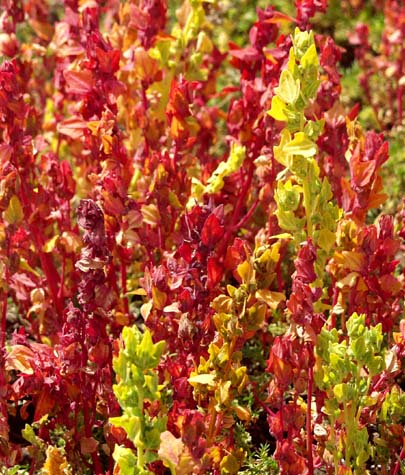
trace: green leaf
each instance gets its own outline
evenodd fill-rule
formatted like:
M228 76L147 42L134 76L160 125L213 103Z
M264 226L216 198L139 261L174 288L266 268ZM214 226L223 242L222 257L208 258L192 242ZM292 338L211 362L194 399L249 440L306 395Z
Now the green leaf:
M286 211L295 211L298 207L300 202L301 196L302 188L296 185L292 185L292 182L289 180L284 184L278 181L276 193L276 198L277 202L282 209Z
M305 224L305 218L297 218L292 211L283 211L282 209L278 209L276 213L278 220L279 225L282 229L293 232L298 231L304 228Z
M293 75L291 73L288 69L284 69L281 73L279 86L274 89L278 97L285 103L290 104L294 104L297 100L299 96L300 90L300 83L298 79L294 79Z
M139 474L137 467L137 460L134 454L131 449L122 446L116 445L113 453L113 457L116 462L119 466L121 475L132 475Z
M309 31L301 31L297 26L295 29L293 41L294 49L294 53L298 60L302 59L306 52L314 42L314 38L313 31L307 32Z
M164 350L165 344L163 340L153 345L153 343L150 331L146 330L139 345L138 345L136 353L137 357L136 362L139 367L143 369L152 369L156 367L160 360L161 355Z

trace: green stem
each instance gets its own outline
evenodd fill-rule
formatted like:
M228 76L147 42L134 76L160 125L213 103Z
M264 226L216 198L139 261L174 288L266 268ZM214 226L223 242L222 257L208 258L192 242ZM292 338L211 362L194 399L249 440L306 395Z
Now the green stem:
M333 457L334 461L335 475L338 475L339 469L339 461L338 446L336 438L335 425L335 418L332 414L330 417L330 431L331 429L330 436L333 448Z
M307 226L307 232L308 236L312 239L313 235L312 216L312 203L310 187L311 180L313 179L312 172L312 165L309 161L307 168L308 172L306 177L302 180L303 188L303 195L305 212L306 216Z
M144 469L145 462L144 439L144 431L145 427L144 426L145 418L143 414L144 410L143 406L144 394L142 386L138 385L138 408L141 415L141 433L137 443L135 443L137 450L137 466L142 472Z

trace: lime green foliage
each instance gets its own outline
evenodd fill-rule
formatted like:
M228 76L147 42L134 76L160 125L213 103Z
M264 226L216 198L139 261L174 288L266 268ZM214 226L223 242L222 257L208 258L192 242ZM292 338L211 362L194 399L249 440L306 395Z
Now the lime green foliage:
M166 429L166 417L151 417L143 406L146 401L152 403L160 400L161 396L159 390L157 374L154 370L159 362L165 346L164 342L153 343L149 329L142 334L137 327L124 327L122 334L122 345L118 357L114 358L113 367L118 377L119 383L113 386L114 392L123 411L122 416L111 418L110 422L116 426L124 428L128 437L133 443L136 449L136 454L129 448L116 446L114 453L114 459L119 466L121 475L145 475L151 472L146 469L147 464L157 459L157 453L160 443L160 434Z
M197 177L192 177L192 194L186 207L191 208L200 200L204 193L213 194L221 191L224 185L224 178L239 170L243 164L246 154L246 148L238 144L232 144L228 159L224 162L220 162L219 164L208 180L205 186Z
M347 339L342 339L337 329L328 330L325 326L318 337L316 348L317 358L317 364L314 374L314 380L320 389L326 391L327 397L325 401L323 411L329 420L329 438L326 448L333 454L336 474L337 474L340 461L343 457L346 467L353 467L355 475L365 474L365 464L371 454L371 449L367 428L360 423L360 417L364 408L374 405L377 401L378 394L369 394L372 378L385 370L385 351L382 347L383 337L381 324L369 328L365 327L365 316L354 313L347 322Z
M239 170L242 165L245 158L246 148L237 144L232 144L230 154L228 160L225 162L221 162L210 178L209 178L204 192L211 193L215 193L219 191L223 188L224 184L224 178L235 172Z
M148 52L151 57L159 61L161 67L168 68L173 73L184 73L187 80L205 80L209 71L205 68L201 68L204 53L212 51L213 45L209 35L207 34L206 30L210 30L210 24L206 17L205 6L208 2L204 0L190 0L183 3L181 7L176 9L179 4L170 7L173 26L171 32L171 39L165 38L159 39L154 46ZM186 65L181 59L184 55L187 50L188 61Z
M391 422L405 424L405 394L400 390L398 386L394 386L391 391L386 397L382 405L380 416L380 420L383 422Z
M318 75L319 64L313 34L296 29L287 67L281 74L279 86L275 90L276 94L273 98L269 115L278 120L286 122L285 128L282 130L280 144L274 148L275 159L285 167L284 180L279 180L275 196L278 208L276 213L280 227L293 235L296 245L310 237L319 248L316 270L318 277L322 277L325 262L335 242L336 223L339 217L339 209L332 201L333 195L327 178L320 179L320 171L315 158L317 151L316 140L323 128L323 120L307 120L305 111L316 95L319 84ZM305 209L305 217L300 210L300 205Z

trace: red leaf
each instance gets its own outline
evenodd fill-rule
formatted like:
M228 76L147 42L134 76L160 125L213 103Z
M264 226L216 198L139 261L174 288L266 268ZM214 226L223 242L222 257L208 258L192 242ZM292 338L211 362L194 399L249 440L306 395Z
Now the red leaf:
M94 81L93 77L92 72L87 70L88 71L64 71L64 77L66 81L66 88L67 92L74 94L85 94L89 93L92 89L94 85Z
M54 399L50 396L49 391L49 387L45 387L41 392L38 400L36 406L34 417L34 422L39 420L42 417L50 412L53 408L55 404Z
M207 219L204 224L201 234L201 239L203 244L210 248L216 247L215 246L222 237L224 233L224 228L221 224L220 220L213 212Z
M207 270L208 274L208 282L207 280L208 289L211 290L219 283L222 277L223 273L223 267L218 263L217 259L213 257L209 257L208 260Z

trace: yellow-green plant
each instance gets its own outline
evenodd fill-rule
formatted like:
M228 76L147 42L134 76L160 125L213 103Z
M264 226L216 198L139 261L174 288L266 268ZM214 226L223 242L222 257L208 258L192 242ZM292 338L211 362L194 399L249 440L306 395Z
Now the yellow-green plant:
M158 384L158 376L155 369L159 362L165 346L163 341L154 344L149 329L142 334L137 327L132 327L124 327L122 334L122 341L119 355L113 359L113 367L118 377L118 383L113 386L114 392L123 411L122 416L110 418L110 422L116 426L124 428L130 441L134 444L135 452L129 448L116 445L113 455L122 475L145 475L151 473L146 466L157 459L157 453L160 443L160 434L166 429L166 416L151 416L145 406L146 402L152 403L160 401L161 397Z

